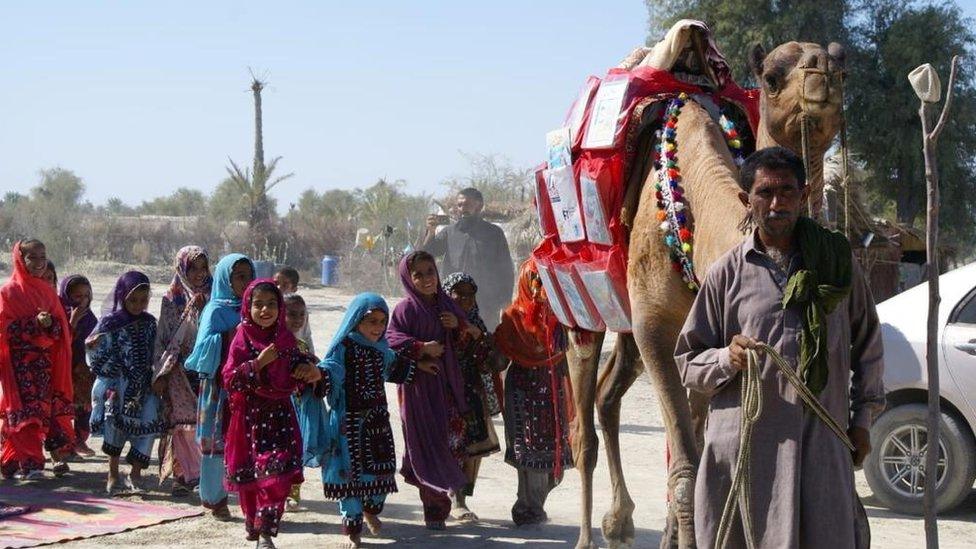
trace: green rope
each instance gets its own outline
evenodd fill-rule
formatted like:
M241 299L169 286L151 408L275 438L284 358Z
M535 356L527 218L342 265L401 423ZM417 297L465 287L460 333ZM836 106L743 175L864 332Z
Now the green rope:
M784 358L767 344L760 344L759 348L747 350L747 366L742 375L741 394L740 447L733 474L731 487L724 506L715 541L714 549L721 549L726 546L737 511L741 511L744 535L747 548L754 549L756 545L750 510L752 429L762 414L762 385L759 352L763 353L770 357L779 370L794 388L801 399L853 453L855 448L845 432L837 423Z

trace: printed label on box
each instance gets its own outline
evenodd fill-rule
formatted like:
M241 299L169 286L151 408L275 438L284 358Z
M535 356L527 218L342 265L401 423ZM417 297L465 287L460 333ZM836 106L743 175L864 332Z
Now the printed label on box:
M547 189L551 210L554 215L560 239L564 242L573 242L583 240L585 236L581 212L574 179L572 166L564 166L560 168L548 170L547 179Z
M615 80L603 81L600 86L594 99L583 147L587 149L596 149L613 148L615 142L620 113L629 84L629 80L625 78Z
M589 294L608 329L619 332L627 332L632 331L632 324L626 309L609 276L605 270L594 270L578 269L581 278Z
M581 175L580 182L587 239L591 242L608 245L613 244L608 227L604 206L595 180L585 175Z
M549 268L541 263L537 263L538 271L551 308L559 322L564 325L570 327L576 326L571 317L566 310L559 290Z
M587 307L583 297L576 285L571 273L558 268L555 268L555 275L572 314L578 325L582 328L592 331L599 331L603 329L600 320L594 317L589 308Z
M548 168L554 169L566 166L571 166L572 162L570 149L571 145L570 136L568 127L564 127L548 132L546 137Z
M574 104L571 112L568 118L568 125L570 132L571 143L575 142L583 123L586 110L595 89L599 84L599 80L591 77L584 86Z

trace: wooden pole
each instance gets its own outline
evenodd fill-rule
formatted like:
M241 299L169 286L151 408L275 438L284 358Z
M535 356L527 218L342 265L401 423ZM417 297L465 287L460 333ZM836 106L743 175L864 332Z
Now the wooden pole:
M935 162L932 140L929 136L929 103L923 103L920 109L923 132L923 150L927 190L927 210L926 229L927 263L926 267L929 291L926 354L926 363L928 390L927 449L936 451L927 451L925 458L925 478L923 498L926 547L930 549L938 548L938 537L936 503L936 493L938 446L931 443L940 439L940 401L939 397L940 385L938 363L938 312L940 301L938 255L938 239L939 195L937 166Z
M926 547L930 549L938 549L937 502L937 489L941 410L940 399L938 321L939 305L941 300L939 292L939 254L938 250L939 200L938 171L936 152L938 137L944 128L952 101L958 61L958 56L953 56L950 75L945 102L935 127L930 129L930 111L934 104L923 100L919 112L922 124L927 202L926 236L929 301L927 324L926 365L928 388L928 409L925 463L925 481L923 497Z

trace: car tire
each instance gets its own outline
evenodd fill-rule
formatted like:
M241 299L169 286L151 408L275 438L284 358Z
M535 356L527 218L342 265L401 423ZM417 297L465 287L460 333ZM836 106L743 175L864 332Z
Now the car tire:
M895 488L889 481L881 461L881 454L885 441L899 430L903 430L909 426L915 426L926 432L928 407L923 404L907 404L889 410L880 416L871 429L871 451L864 463L864 474L873 492L883 505L896 512L915 515L923 515L923 495L912 496ZM976 475L976 442L964 423L952 415L941 412L941 439L947 459L945 477L938 489L937 498L937 507L939 514L960 504L970 494Z

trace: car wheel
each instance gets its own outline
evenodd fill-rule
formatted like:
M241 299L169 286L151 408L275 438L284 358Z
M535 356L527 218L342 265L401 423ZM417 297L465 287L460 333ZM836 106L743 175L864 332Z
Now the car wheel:
M927 406L922 404L908 404L888 410L875 423L871 430L871 452L864 462L865 476L875 496L887 507L897 512L916 515L923 515L923 496L925 479L924 462L927 445ZM941 415L941 428L937 492L937 508L940 513L955 507L967 497L976 478L976 443L966 426L955 417L944 412Z

